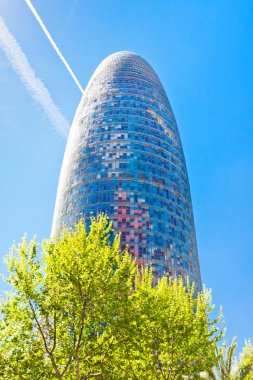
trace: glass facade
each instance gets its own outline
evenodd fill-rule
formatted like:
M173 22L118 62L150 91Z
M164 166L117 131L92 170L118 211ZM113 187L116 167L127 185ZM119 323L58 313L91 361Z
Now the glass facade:
M52 234L64 226L71 226L83 216L88 222L90 216L102 212L106 213L113 222L115 233L121 232L122 249L127 246L130 253L136 258L137 264L151 266L156 280L166 273L175 276L189 276L190 280L195 282L197 289L201 290L201 281L189 184L184 156L176 121L167 96L155 72L143 58L131 52L119 52L107 57L96 69L86 89L76 113L70 132L61 171L54 215Z

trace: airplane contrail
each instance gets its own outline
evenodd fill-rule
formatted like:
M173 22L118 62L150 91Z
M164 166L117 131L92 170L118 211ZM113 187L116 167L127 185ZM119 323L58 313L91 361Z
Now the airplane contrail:
M41 107L50 120L55 126L58 132L65 137L67 137L69 129L69 123L54 102L48 90L45 86L41 79L37 77L28 60L14 36L11 33L5 23L4 19L0 15L0 46L11 64L14 70L18 75L33 98Z
M84 91L80 83L73 72L66 60L60 51L58 47L51 36L47 29L42 20L35 9L30 0L25 0L26 3L29 8L33 14L43 30L46 36L50 42L52 46L63 63L67 69L69 73L83 95Z

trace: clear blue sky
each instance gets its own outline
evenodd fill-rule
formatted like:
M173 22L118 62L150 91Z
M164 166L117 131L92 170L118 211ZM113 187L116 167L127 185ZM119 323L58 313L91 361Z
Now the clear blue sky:
M203 283L212 288L215 306L223 306L229 339L236 334L241 347L245 338L252 337L253 307L253 138L253 2L249 0L177 0L131 0L127 1L107 0L33 0L34 5L82 84L84 88L96 67L107 55L120 50L131 50L143 56L155 69L164 86L172 105L181 134L189 173ZM30 239L36 233L39 240L49 236L60 168L66 142L33 99L0 49L0 168L1 176L0 199L0 255L2 261L13 241L19 242L25 231ZM24 1L16 0L0 0L0 13L9 29L15 37L37 75L48 89L54 101L67 119L71 123L81 96L80 92L48 42ZM0 272L5 269L1 263Z

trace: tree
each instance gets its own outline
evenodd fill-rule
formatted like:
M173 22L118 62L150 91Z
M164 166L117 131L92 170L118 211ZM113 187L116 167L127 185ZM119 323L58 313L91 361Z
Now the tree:
M23 380L59 379L64 380L109 379L181 379L184 375L194 379L201 370L212 368L216 360L215 348L218 338L216 334L216 321L211 321L209 315L212 308L209 293L199 293L196 297L193 286L183 284L181 279L169 279L165 277L153 288L152 283L152 273L147 269L139 273L136 265L127 251L120 252L120 235L110 244L112 228L107 217L101 215L97 219L92 218L89 233L81 220L72 231L64 230L62 235L43 242L41 253L37 243L33 240L28 244L26 238L18 247L14 247L6 261L9 272L8 282L12 289L1 302L0 337L0 379Z
M231 344L231 345L227 347L225 342L219 347L216 348L218 359L219 357L216 367L208 371L208 376L206 376L207 379L214 380L235 380L234 375L234 355L237 345L235 340L234 338Z
M240 360L236 364L237 369L235 375L235 379L238 380L252 380L253 378L253 346L251 340L247 341L240 356Z
M227 347L225 341L221 346L216 348L219 359L217 363L216 367L209 371L203 377L210 380L253 380L253 349L252 342L248 341L243 349L243 351L240 356L240 360L237 362L234 356L237 345L234 337L232 341L231 345Z
M110 246L109 241L111 226L105 217L100 217L97 221L93 218L88 235L81 220L73 232L64 231L61 237L44 242L41 258L38 254L38 245L34 240L28 245L25 239L18 249L14 248L7 262L10 273L8 281L13 289L1 306L2 320L0 325L1 337L1 379L88 379L103 374L104 367L111 354L113 345L120 332L120 325L127 322L128 299L136 269L129 255L125 252L119 254L119 235Z
M159 379L163 380L187 378L188 379L199 378L199 372L211 367L218 361L215 352L216 343L220 339L220 335L216 335L217 329L216 325L219 320L211 321L208 316L212 309L210 292L199 293L196 297L194 287L188 284L184 285L182 279L162 278L154 288L152 284L152 274L149 270L145 270L142 275L137 276L135 283L135 291L132 295L132 316L129 327L132 332L132 339L127 339L123 349L118 353L117 367L122 375L117 374L116 379L146 380Z

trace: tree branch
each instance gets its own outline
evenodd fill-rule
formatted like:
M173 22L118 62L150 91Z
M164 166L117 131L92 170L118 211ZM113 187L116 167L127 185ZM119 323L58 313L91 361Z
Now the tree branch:
M56 312L54 309L54 316L53 318L54 322L54 326L53 341L53 346L51 350L50 351L50 352L52 355L56 347L56 337L57 333L56 322Z
M29 304L33 314L33 316L36 322L37 326L42 338L46 352L49 356L53 367L56 375L58 379L62 379L62 375L59 370L54 359L53 353L49 350L46 340L46 339L41 326L36 315L36 313L33 305L32 302L29 296Z

